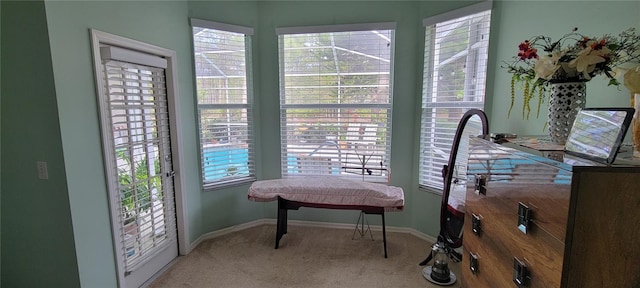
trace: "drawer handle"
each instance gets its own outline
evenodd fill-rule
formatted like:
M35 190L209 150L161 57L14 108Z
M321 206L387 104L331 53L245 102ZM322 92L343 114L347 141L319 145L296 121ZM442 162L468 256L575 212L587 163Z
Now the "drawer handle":
M481 231L481 220L480 216L477 215L472 213L472 232L477 235L480 235Z
M518 213L518 229L525 234L527 234L527 233L530 228L530 224L532 219L533 213L533 211L527 206L521 202L519 202Z
M486 195L486 191L487 175L480 174L476 174L475 177L475 192L479 194Z
M478 257L477 255L470 252L469 254L470 256L470 268L469 266L470 271L474 274L476 274L479 272L479 268Z
M515 257L514 256L514 261L513 282L520 288L527 287L531 278L526 264L522 261Z

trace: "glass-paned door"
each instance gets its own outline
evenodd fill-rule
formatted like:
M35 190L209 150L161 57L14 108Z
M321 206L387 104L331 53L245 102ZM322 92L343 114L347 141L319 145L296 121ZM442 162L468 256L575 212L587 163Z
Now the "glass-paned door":
M103 137L107 138L105 149L107 171L110 175L109 192L117 258L120 272L124 273L124 287L138 287L177 256L177 242L175 214L173 176L168 106L165 78L165 69L109 59L103 59L104 79L104 100L103 122L107 122L112 131L103 131Z

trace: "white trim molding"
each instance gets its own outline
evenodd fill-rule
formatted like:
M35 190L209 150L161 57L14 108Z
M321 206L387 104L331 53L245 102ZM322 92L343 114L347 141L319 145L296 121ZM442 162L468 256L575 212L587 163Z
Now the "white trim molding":
M354 31L382 30L391 30L396 29L396 22L383 22L381 23L367 23L347 24L331 25L311 26L307 26L285 27L276 28L276 35L294 34L317 33L341 32Z
M485 11L492 9L493 1L491 0L486 0L481 2L468 6L447 12L433 16L423 19L423 26L429 26L434 25L438 23L443 22L465 16Z
M194 18L190 18L190 25L193 27L198 27L217 30L221 30L231 32L248 35L253 35L255 30L251 27L248 27L237 25L211 21Z
M236 232L263 225L276 225L276 219L261 219L233 226L210 232L202 235L192 243L189 248L189 253L204 241L210 240ZM288 220L288 225L295 226L340 229L354 229L354 224L341 223L321 222L294 220ZM424 240L429 243L435 243L437 239L435 237L431 236L412 228L404 227L391 227L387 226L385 231L389 232L404 233L412 235ZM371 231L382 231L382 226L378 225L370 225ZM273 236L275 240L275 230Z

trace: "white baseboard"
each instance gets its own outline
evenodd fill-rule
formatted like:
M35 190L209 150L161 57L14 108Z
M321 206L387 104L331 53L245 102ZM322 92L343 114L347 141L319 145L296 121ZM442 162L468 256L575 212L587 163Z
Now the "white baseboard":
M241 231L246 229L251 228L265 224L271 224L275 225L276 221L275 219L260 219L254 221L232 226L218 230L206 233L197 238L196 240L188 245L188 250L187 254L191 252L192 250L205 240L212 239L229 234L234 232Z
M276 219L261 219L237 225L206 233L202 235L189 245L187 254L189 253L202 242L207 240L216 238L235 232L263 225L276 225ZM318 227L322 228L345 229L354 229L354 224L310 221L294 220L288 220L287 224L291 226ZM391 232L411 234L428 242L435 242L437 238L423 233L415 229L406 227L391 227L387 226L386 231ZM382 231L382 225L370 225L371 230L376 231Z

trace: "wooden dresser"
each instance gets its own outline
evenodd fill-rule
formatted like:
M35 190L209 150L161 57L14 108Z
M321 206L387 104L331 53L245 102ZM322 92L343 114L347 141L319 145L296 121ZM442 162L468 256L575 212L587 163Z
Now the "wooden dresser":
M494 287L640 287L640 167L620 166L608 166L567 156L563 162L550 159L541 154L496 144L483 139L472 138L469 147L469 155L463 244L462 285L469 288Z

